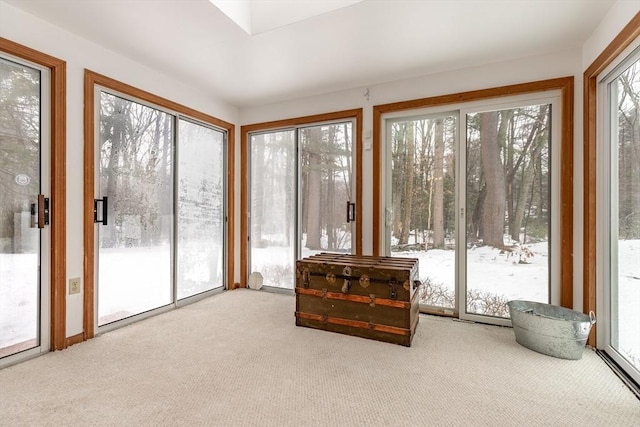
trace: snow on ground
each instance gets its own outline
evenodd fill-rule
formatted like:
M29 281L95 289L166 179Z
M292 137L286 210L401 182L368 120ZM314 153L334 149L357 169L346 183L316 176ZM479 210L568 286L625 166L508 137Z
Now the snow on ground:
M522 252L516 250L509 252L486 246L473 247L467 250L466 254L467 262L467 289L488 292L504 297L508 300L519 299L543 302L548 302L548 248L547 242L527 245L533 256L526 257L526 263L521 263L520 259L525 260L525 256L520 256ZM455 251L431 249L427 251L394 252L392 256L418 258L420 279L425 283L428 279L431 283L440 284L451 292L455 290Z
M172 303L171 288L171 256L169 244L164 246L148 248L134 248L100 249L98 283L103 285L98 285L98 316L100 325Z
M613 340L617 350L635 360L636 367L640 370L640 240L626 240L619 241L618 256L618 303L618 344Z
M38 337L39 306L38 301L38 279L37 275L38 259L37 254L0 254L0 313L0 349L6 347L26 341L32 340Z

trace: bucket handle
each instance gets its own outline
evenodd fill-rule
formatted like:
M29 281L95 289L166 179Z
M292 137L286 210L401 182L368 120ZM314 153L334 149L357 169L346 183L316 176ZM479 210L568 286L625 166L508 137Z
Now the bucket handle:
M594 312L595 311L590 311L589 314L589 316L591 324L592 325L596 323L596 316Z

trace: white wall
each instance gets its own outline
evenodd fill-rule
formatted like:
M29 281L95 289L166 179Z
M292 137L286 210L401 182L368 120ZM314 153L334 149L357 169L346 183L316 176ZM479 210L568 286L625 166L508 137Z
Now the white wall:
M640 10L640 1L636 0L618 0L604 17L598 26L585 43L583 47L583 69L586 70L600 54L629 22Z
M50 24L5 3L0 1L0 36L58 58L67 62L67 217L66 221L67 233L67 278L82 277L83 269L83 99L84 69L86 68L232 123L237 123L237 109L205 94L204 92L168 77L157 70L147 68L133 61ZM67 337L83 332L83 298L81 294L67 296Z

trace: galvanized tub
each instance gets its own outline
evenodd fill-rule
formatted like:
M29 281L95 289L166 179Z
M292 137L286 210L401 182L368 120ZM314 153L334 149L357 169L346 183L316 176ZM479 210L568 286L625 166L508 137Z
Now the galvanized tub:
M554 305L522 300L514 300L507 303L516 339L519 344L537 352L559 358L577 360L581 358L588 337L592 326L596 322L594 312L587 315L583 313Z

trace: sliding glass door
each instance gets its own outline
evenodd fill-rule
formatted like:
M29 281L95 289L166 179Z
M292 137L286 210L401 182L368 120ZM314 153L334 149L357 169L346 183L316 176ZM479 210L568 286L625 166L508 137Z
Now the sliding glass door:
M462 318L500 324L509 324L507 302L515 298L549 303L558 299L558 265L552 265L550 254L553 240L552 213L558 209L557 164L551 165L554 140L560 139L552 131L552 111L556 111L559 98L546 98L542 95L497 104L488 102L460 105L449 111L391 118L386 120L387 187L385 224L387 255L420 258L421 306L424 311L458 316Z
M164 307L174 306L182 301L222 287L225 279L226 212L225 197L226 180L225 152L226 134L222 130L116 93L96 89L99 106L98 174L97 198L93 201L97 235L97 326L101 327Z
M157 109L101 91L100 102L99 193L102 197L96 202L100 222L98 246L98 326L116 321L172 303L172 256L171 252L173 205L172 183L174 122L171 116Z
M352 122L345 122L328 125L303 127L298 130L299 156L298 160L299 168L300 197L299 202L300 214L299 229L301 256L304 257L322 252L352 253L354 233L351 226L355 220L355 204L352 197Z
M270 132L253 133L249 135L250 153L250 187L249 284L276 288L293 289L295 285L295 262L298 258L321 252L351 253L353 247L355 214L352 183L353 153L353 121L347 121L277 130Z
M177 296L178 300L221 287L224 282L225 240L225 169L224 165L225 151L224 147L225 135L222 131L202 124L180 118L178 122L177 223Z
M251 213L249 246L250 250L250 271L255 279L262 285L280 288L292 288L295 280L295 270L293 266L297 254L296 233L296 187L295 183L297 159L296 154L296 131L294 129L250 135L250 175Z
M49 191L49 112L49 71L17 59L0 57L0 366L24 355L48 350L49 344L49 226L49 199L44 197Z
M420 259L422 284L420 297L421 305L430 311L448 314L457 313L456 266L457 239L456 232L456 153L458 149L458 112L417 117L401 118L388 121L387 130L390 160L390 183L389 192L390 206L387 210L387 237L391 256L406 257L416 257Z
M466 243L463 255L464 268L461 275L464 279L464 309L460 317L491 316L496 323L502 323L499 319L508 317L507 301L518 299L547 303L551 302L551 226L550 215L552 211L551 138L551 121L552 107L550 103L528 103L519 107L477 112L473 110L465 112L466 131L465 198L460 213L464 212Z
M605 92L601 98L609 101L605 103L605 123L604 152L609 152L607 164L601 174L609 190L603 196L605 216L609 220L603 235L609 237L604 254L606 275L604 286L604 302L600 318L605 329L599 328L599 334L603 333L607 353L640 384L640 48L608 75L602 86Z

